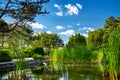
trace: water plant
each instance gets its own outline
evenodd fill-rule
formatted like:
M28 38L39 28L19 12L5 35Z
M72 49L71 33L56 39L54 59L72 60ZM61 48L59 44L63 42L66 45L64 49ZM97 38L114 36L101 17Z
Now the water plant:
M120 27L118 27L110 34L110 38L109 36L108 41L106 49L104 52L105 52L107 60L108 60L108 68L110 76L110 79L113 80L118 80L117 76L118 78L118 74L120 69L120 42L119 44L120 40Z
M85 46L66 46L68 47L64 47L64 48L52 51L51 56L53 58L57 58L58 60L63 62L64 63L90 63L91 61L92 55L92 51L90 50L93 50L89 47Z

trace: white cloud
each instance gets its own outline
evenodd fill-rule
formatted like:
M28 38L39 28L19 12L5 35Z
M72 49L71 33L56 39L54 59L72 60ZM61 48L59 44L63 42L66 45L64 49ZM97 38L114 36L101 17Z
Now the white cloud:
M76 2L76 6L80 9L84 8L83 7L81 4L77 3Z
M56 29L60 30L65 28L62 27L64 26L58 26L60 25L56 26Z
M71 29L72 30L67 30L63 32L59 33L60 34L68 36L76 34L75 33L75 31Z
M32 28L45 29L47 27L42 24L35 22L37 23L29 22L26 24L30 24L28 25L32 26Z
M57 5L59 4L54 4L54 7L58 8L58 10L61 10L61 6Z
M61 11L55 13L57 14L55 15L59 16L63 16L63 12Z
M67 4L68 5L64 5L66 6L64 7L68 9L67 14L68 15L75 15L73 14L78 15L79 11L77 7L75 5Z
M82 28L77 29L80 31L81 30L86 30L86 32L93 31L96 29L89 27L84 27Z
M47 32L45 33L52 34L52 32L50 31L45 31Z
M88 34L83 33L82 35L85 37L88 37Z
M58 16L63 16L62 6L58 5L59 4L54 4L54 7L58 9L60 11L56 12L57 17Z

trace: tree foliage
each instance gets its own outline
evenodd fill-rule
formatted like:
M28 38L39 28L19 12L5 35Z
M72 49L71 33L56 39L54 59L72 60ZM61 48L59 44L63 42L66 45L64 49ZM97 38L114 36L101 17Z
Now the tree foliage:
M1 49L0 52L0 62L4 62L12 60L12 58L9 51L7 50Z
M116 18L112 16L110 16L105 20L104 25L104 32L105 30L104 37L104 42L107 42L109 37L113 30L117 28L119 25L120 27L120 16L119 16Z
M88 43L88 45L98 48L100 48L102 46L103 42L103 37L104 33L103 29L98 29L94 31L90 31L88 34L88 39L87 37Z
M78 33L78 34L73 35L69 38L68 45L86 45L86 40L84 36Z
M33 45L40 46L45 47L43 48L50 50L48 49L53 49L57 48L62 47L64 46L63 41L57 34L49 34L45 32L44 32L40 34L38 34L32 37ZM34 40L34 38L35 38L35 39Z
M17 21L11 29L6 30L2 30L2 32L9 32L15 29L19 23L19 22L34 21L34 18L37 16L35 15L44 14L50 13L45 10L43 12L42 8L43 6L41 5L50 1L48 0L1 0L0 3L0 19L1 19L5 16L13 18L16 22Z

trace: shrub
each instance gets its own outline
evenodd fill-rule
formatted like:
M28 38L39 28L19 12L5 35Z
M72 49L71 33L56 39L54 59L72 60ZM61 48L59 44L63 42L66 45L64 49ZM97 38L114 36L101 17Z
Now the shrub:
M4 49L0 50L0 62L4 62L12 60L12 56L11 58L9 50L5 50Z
M33 50L34 55L35 54L39 54L43 56L45 53L43 48L41 47L35 47Z
M26 58L27 57L32 57L33 55L32 49L28 47L29 48L25 48L23 52L24 52Z
M34 59L43 59L42 55L36 54L35 54L31 57Z

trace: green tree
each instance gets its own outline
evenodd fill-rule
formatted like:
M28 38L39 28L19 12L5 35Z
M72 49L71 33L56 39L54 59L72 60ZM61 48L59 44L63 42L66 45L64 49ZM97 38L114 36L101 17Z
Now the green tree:
M6 30L8 29L8 25L5 21L0 19L0 30L1 40L2 44L1 45L3 48L4 44L4 33L1 31Z
M73 35L69 38L68 45L86 45L86 40L84 36L78 33L78 34Z
M102 29L98 29L94 31L90 31L88 34L88 39L87 37L88 45L98 48L102 47L103 41L104 30Z
M105 33L104 31L104 35L103 39L104 37L104 42L107 42L108 40L108 38L112 31L117 27L118 27L119 18L118 17L118 21L115 17L111 16L107 18L104 23L104 29Z
M9 32L15 29L19 23L20 22L34 21L34 19L36 16L37 15L41 14L45 14L49 13L47 11L42 9L43 8L42 4L49 2L49 0L1 0L0 3L0 19L3 19L1 18L8 16L6 17L10 17L13 18L16 22L12 28L7 30L2 30L2 32Z
M47 49L53 49L61 47L63 47L64 43L63 45L63 40L56 34L52 34L42 33L41 36L40 42L43 47Z
M36 54L42 55L42 57L45 53L43 48L38 46L39 47L35 47L33 50L33 53Z
M45 49L49 51L51 49L60 48L58 47L63 47L64 45L63 40L56 34L49 34L45 32L44 32L40 34L37 33L37 35L35 35L31 38L33 38L32 41L32 45L35 46L41 46L45 48Z

